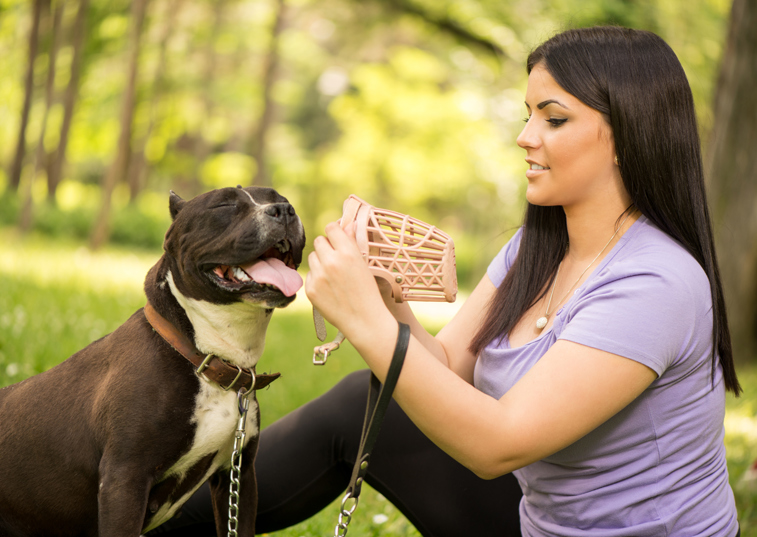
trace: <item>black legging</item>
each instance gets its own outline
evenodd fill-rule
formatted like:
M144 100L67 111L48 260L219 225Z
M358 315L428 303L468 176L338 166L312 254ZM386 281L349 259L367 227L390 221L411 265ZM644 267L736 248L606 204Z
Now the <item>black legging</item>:
M343 494L349 482L358 447L369 383L369 370L351 373L327 393L285 416L262 431L255 465L259 491L259 501L256 534L276 531L296 524L314 515ZM373 451L366 481L399 509L424 537L457 537L469 535L507 537L520 535L518 507L522 491L511 473L488 482L477 477L438 448L417 429L396 403L392 400ZM182 514L149 533L149 536L209 537L215 533L209 488L205 485L182 507Z

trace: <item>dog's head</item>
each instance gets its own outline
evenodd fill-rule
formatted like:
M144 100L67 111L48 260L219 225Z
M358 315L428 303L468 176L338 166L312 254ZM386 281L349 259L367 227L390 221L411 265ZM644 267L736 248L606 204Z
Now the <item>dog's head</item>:
M292 205L273 189L260 187L214 189L187 202L171 191L169 207L173 222L166 234L164 246L172 279L177 289L188 298L219 304L229 304L237 302L252 302L266 308L284 307L294 300L296 291L302 286L302 280L296 271L301 262L305 239L303 226Z

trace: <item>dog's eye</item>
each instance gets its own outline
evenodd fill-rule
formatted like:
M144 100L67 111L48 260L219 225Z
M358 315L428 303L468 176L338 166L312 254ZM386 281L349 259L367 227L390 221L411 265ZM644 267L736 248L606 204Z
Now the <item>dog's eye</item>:
M223 203L210 207L210 209L224 209L231 208L235 209L238 207L236 203Z

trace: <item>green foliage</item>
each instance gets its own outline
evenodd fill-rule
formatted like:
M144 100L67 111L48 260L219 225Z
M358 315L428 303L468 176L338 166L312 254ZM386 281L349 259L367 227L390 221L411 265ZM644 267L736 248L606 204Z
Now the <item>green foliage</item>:
M729 474L734 488L739 518L742 530L742 536L757 536L757 482L744 480L744 473L757 459L755 448L757 440L757 367L752 366L739 369L739 379L744 389L744 393L738 398L728 396L725 422L726 434L725 438L727 453Z
M274 57L271 31L277 4L273 0L225 2L158 0L150 3L139 56L136 106L133 118L131 166L145 164L140 196L130 202L128 189L119 187L114 194L113 241L149 247L159 245L166 216L142 204L142 197L164 196L170 188L187 198L211 188L249 184L261 164L268 170L274 185L294 202L311 237L339 215L343 198L354 192L376 205L399 210L439 225L457 240L462 284L474 285L502 243L498 237L521 221L525 162L514 140L521 127L526 74L523 63L528 50L558 30L570 26L616 23L657 31L673 46L689 74L705 135L711 120L709 109L716 65L722 50L728 0L675 0L630 2L619 0L395 0L386 3L337 0L288 2ZM88 236L101 202L98 186L112 163L120 125L121 100L127 72L130 2L90 1L81 80L64 168L65 204L57 193L54 206L46 205L45 169L40 169L34 183L35 229L57 236ZM8 170L14 154L21 112L31 3L6 0L0 20L0 114L0 166ZM27 155L22 181L31 181L32 161L44 111L43 90L49 58L49 13L44 10L34 98L26 140ZM73 51L69 32L58 55L54 105L49 114L44 147L50 154L60 141L63 93L70 78ZM270 91L273 122L267 131L265 163L257 162L251 151L264 107L265 66L274 59L278 68ZM0 221L13 224L19 201L3 199ZM62 25L69 30L75 18L78 2L67 2ZM0 189L13 198L16 191L8 190L0 171Z
M130 204L115 212L112 222L113 228L111 239L115 244L134 245L145 248L161 248L163 241L164 235L170 221L166 207L166 214L161 218L156 218L150 215L138 206Z
M90 235L92 226L96 216L99 189L70 182L59 189L58 203L52 203L46 200L37 204L33 230L51 238L62 239L85 239ZM166 229L170 223L168 208L168 195L161 196L155 193L145 195L135 204L119 204L113 212L111 241L115 244L126 245L142 249L161 248ZM18 197L6 193L0 195L0 225L11 226L17 222L20 209ZM69 205L65 200L74 191L75 202ZM87 196L81 190L88 190L95 196Z

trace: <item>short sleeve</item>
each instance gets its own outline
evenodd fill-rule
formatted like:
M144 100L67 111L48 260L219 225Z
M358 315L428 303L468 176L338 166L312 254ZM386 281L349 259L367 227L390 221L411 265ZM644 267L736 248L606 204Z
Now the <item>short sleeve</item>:
M517 255L522 235L523 228L521 227L500 251L490 264L487 270L487 275L496 288L500 286L510 268L514 262Z
M566 308L564 324L558 338L571 341L632 359L650 367L659 376L686 352L686 345L696 338L696 331L703 330L704 319L711 318L706 313L709 309L710 301L708 296L700 291L685 278L671 270L626 271L620 270L604 270L591 286L581 292L570 308Z

